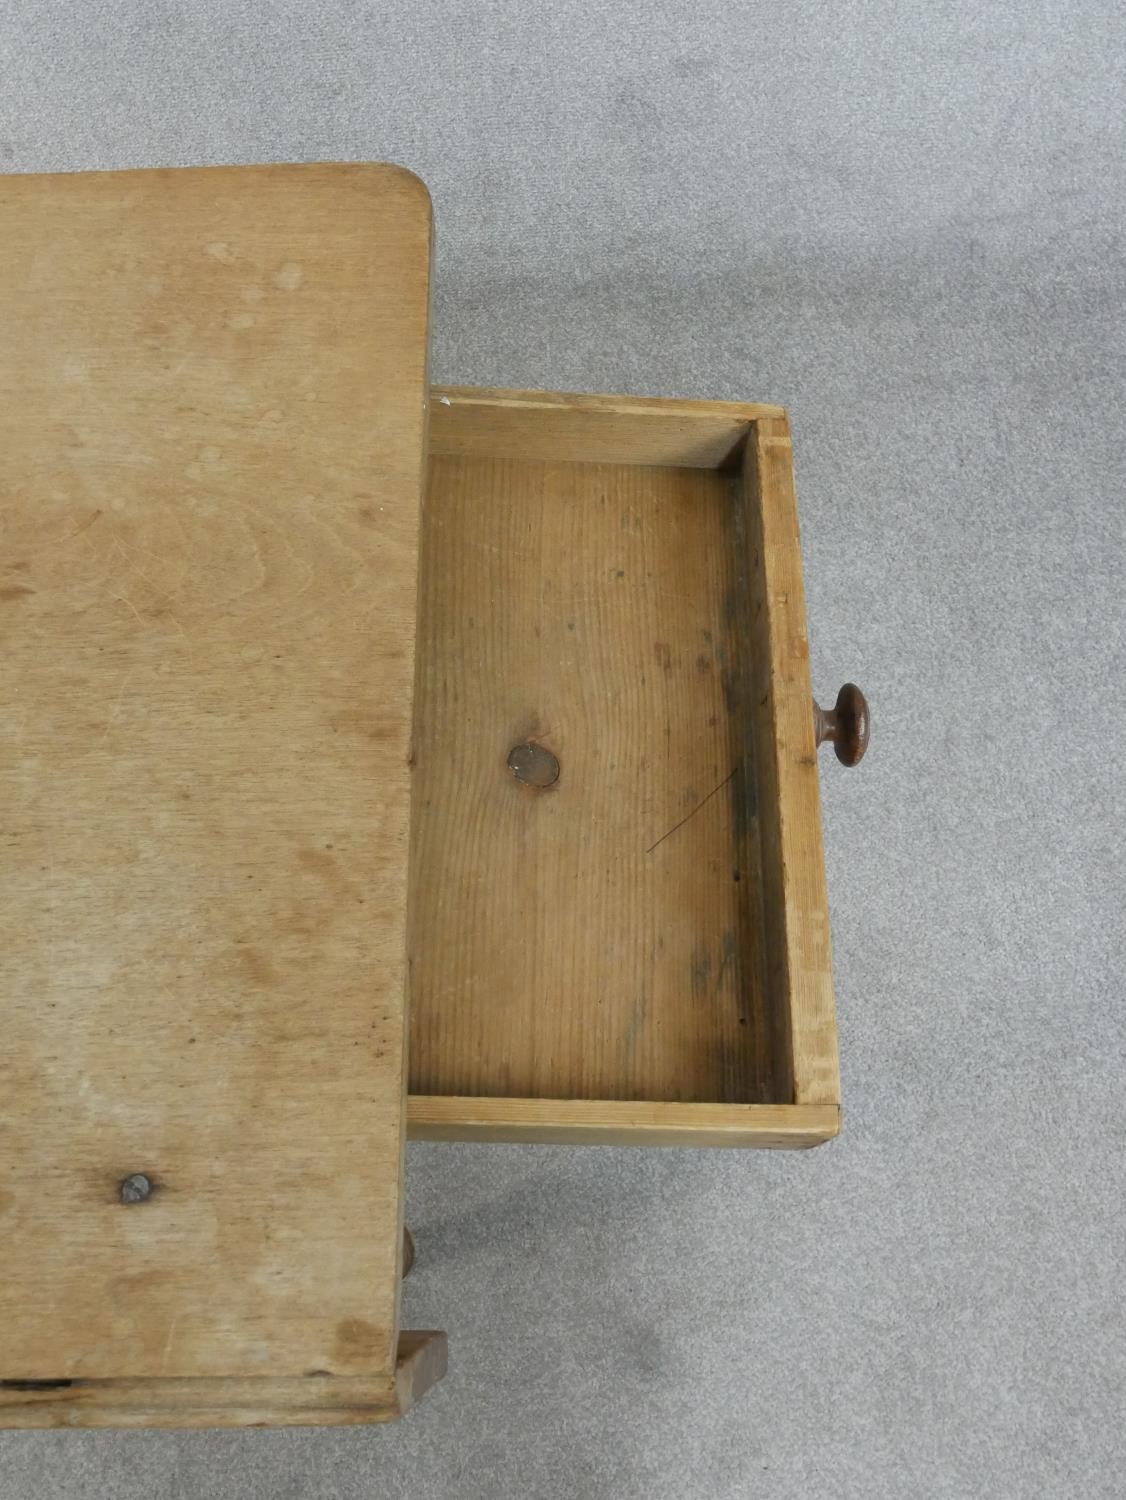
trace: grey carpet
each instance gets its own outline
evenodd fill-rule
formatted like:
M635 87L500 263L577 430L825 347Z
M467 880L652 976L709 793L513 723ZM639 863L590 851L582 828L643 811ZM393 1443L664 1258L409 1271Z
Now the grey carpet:
M1123 914L1123 462L1126 23L1118 0L784 3L389 0L199 0L194 4L11 0L0 6L0 168L13 171L310 158L399 159L427 179L439 219L434 365L438 380L783 401L794 420L816 683L824 695L852 676L869 689L877 729L868 762L854 774L822 766L846 1109L843 1138L809 1156L428 1146L410 1148L408 1195L421 1261L406 1291L406 1324L449 1329L449 1378L398 1428L344 1432L1 1435L0 1497L20 1497L593 1497L857 1497L1117 1497L1126 1493L1126 1148Z

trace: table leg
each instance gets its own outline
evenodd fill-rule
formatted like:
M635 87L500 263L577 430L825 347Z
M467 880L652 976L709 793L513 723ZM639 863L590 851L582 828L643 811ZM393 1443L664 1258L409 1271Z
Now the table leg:
M410 1273L415 1261L415 1244L413 1236L409 1228L404 1225L403 1234L402 1277L404 1280Z

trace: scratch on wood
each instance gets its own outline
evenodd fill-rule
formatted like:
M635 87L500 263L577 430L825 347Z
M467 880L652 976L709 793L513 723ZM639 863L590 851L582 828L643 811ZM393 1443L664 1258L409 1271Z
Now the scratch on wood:
M647 987L643 977L640 992L635 1001L628 1025L625 1032L623 1043L626 1055L632 1057L636 1047L638 1039L644 1027L647 1016L648 1004Z
M60 543L67 541L80 534L91 526L100 518L103 513L101 509L95 509L92 515L84 522L64 537L60 539Z
M123 702L126 688L134 671L134 667L129 667L124 670L115 700L107 717L106 724L101 737L97 743L99 747L106 742Z
M724 931L721 948L721 959L716 978L714 994L717 998L720 993L726 972L736 959L738 950L738 946L735 934L731 931ZM736 992L737 1006L739 998Z
M130 600L123 595L113 594L111 597L127 606L141 625L145 626L145 621Z
M166 1371L168 1362L181 1314L177 1313L172 1317L162 1352L160 1371L162 1376Z
M737 766L683 818L669 829L653 844L646 850L646 854L650 854L662 843L689 821L726 786L732 781L740 768Z

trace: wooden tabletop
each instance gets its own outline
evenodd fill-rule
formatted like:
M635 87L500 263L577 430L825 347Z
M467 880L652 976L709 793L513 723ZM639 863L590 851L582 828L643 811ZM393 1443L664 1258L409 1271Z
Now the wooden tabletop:
M404 1085L404 962L411 708L419 514L425 439L430 210L424 187L396 167L313 165L0 178L0 783L3 1045L0 1049L0 1421L199 1420L279 1420L311 1405L325 1421L377 1417L396 1402Z

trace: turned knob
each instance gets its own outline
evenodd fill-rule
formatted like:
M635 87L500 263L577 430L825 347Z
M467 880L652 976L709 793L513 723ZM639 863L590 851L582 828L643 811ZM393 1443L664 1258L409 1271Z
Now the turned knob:
M864 756L870 738L870 715L866 698L859 687L847 682L838 693L835 705L832 709L823 709L815 701L813 705L816 745L820 746L825 741L832 742L838 759L846 766L856 766Z

